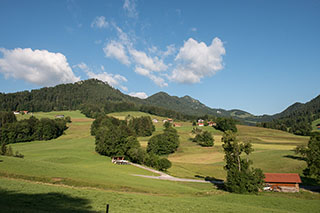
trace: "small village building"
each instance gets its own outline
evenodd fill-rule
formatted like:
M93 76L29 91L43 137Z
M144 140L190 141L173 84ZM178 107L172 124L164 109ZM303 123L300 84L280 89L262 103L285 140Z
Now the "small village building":
M283 192L299 192L299 183L301 183L301 180L299 174L295 173L264 173L265 177L265 179L264 179L266 187L263 188L266 190L276 191Z
M178 123L174 123L173 126L176 127L181 127L182 125Z
M24 114L28 114L28 111L20 111L20 113Z
M317 129L320 130L320 125L319 126L318 124Z
M165 119L162 121L163 123L168 122L168 121L169 120Z
M198 123L204 123L204 120L202 119L198 119Z
M158 120L157 119L153 119L152 122L157 123L158 123Z
M125 165L129 164L129 161L123 159L125 158L122 156L114 156L116 157L112 157L112 163L119 165Z
M21 112L17 111L12 112L15 114L13 115L16 115L21 114L19 113Z
M168 118L167 121L171 123L173 122L173 119Z
M208 126L216 126L216 123L211 121L209 123L208 121Z
M64 118L64 115L57 115L54 117L59 118Z
M198 126L204 126L204 123L198 123Z

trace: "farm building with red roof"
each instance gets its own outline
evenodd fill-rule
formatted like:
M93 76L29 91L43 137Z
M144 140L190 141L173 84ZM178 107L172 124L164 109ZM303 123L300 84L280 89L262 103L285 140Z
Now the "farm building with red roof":
M299 183L301 183L301 180L299 174L295 173L264 173L265 177L265 179L264 180L267 187L271 187L269 189L273 191L290 192L299 192Z

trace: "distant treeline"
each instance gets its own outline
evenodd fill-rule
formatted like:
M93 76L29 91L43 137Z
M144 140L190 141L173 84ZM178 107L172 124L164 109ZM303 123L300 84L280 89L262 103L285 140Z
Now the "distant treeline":
M80 109L82 113L91 118L95 118L101 114L106 114L114 112L133 111L138 111L160 116L165 117L169 117L174 119L183 120L192 120L197 118L197 116L190 115L186 115L175 111L159 107L147 105L140 105L130 102L115 102L111 101L104 104L85 104L81 105Z
M15 115L11 112L0 112L0 144L6 144L24 142L28 142L36 140L48 140L56 138L63 134L63 133L67 128L66 124L69 118L64 119L64 118L55 119L53 120L48 118L44 118L38 119L33 116L28 119L24 119L17 122Z

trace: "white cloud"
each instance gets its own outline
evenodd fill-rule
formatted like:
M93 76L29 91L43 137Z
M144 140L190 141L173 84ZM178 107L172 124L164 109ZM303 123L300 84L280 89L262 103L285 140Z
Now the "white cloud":
M125 48L123 44L119 42L113 40L109 42L103 49L105 53L105 56L108 57L114 58L118 60L122 63L126 65L129 65L130 63L128 56L127 56Z
M128 81L127 80L125 77L118 74L113 74L105 72L95 73L84 63L83 62L74 66L75 67L79 68L86 73L89 78L94 78L108 83L110 86L119 88L123 90L124 91L128 91L127 87L126 87L121 84ZM100 66L101 71L104 71L105 69L103 65Z
M152 80L155 84L161 87L167 87L168 85L163 78L157 76L153 74L152 73L152 72L144 68L137 66L135 69L135 71L136 73L147 77Z
M167 50L163 53L163 56L166 57L175 53L176 49L174 44L169 45L167 46Z
M3 58L0 58L0 72L4 74L6 78L22 79L28 82L42 86L52 86L63 83L69 83L79 81L80 79L79 77L75 76L71 68L68 63L66 58L63 54L59 53L48 52L47 50L33 50L30 48L21 49L23 48L18 48L11 50L0 48L0 50L3 54Z
M152 74L151 73L148 77L156 84L161 87L167 87L168 85L163 78L157 76Z
M140 67L136 67L135 70L135 72L141 75L145 76L149 76L150 75L150 71L144 68Z
M138 18L138 13L136 9L136 5L135 0L125 0L123 5L123 9L127 12L128 17L134 18Z
M175 61L177 64L171 75L168 79L181 83L199 83L202 78L214 75L219 70L223 69L223 62L222 55L225 55L225 49L222 42L219 38L214 38L210 46L208 46L203 42L198 43L195 39L189 38L180 49L178 54L175 59Z
M145 52L136 50L137 49L129 49L129 52L137 64L144 66L147 69L153 71L163 71L167 69L168 68L167 65L165 65L163 61L157 57L152 57L154 58L147 56L147 54Z
M149 97L148 96L145 92L132 92L128 94L133 97L137 97L141 99L145 99Z
M102 29L102 28L106 28L110 25L109 24L106 20L104 16L100 16L99 18L98 16L96 17L95 18L91 24L91 27L95 28L94 27Z

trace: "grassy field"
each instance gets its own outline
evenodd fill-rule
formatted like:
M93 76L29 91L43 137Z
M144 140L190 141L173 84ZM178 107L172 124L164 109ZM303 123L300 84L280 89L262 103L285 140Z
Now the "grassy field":
M78 111L62 111L64 112L33 113L37 118L46 117L53 118L57 115L61 114L72 117L72 122L64 135L54 140L48 141L37 141L26 143L12 144L13 151L17 150L25 155L24 159L0 156L0 209L6 212L40 212L49 211L70 212L75 211L80 212L105 211L105 204L109 202L112 212L262 212L319 212L320 206L320 195L307 192L293 194L271 193L262 193L258 195L241 195L231 194L217 189L214 185L206 183L187 183L156 180L133 176L132 174L155 175L149 172L129 165L119 166L112 164L109 157L101 156L94 152L94 137L90 136L90 126L93 120L85 117ZM292 148L301 143L307 143L308 138L295 136L284 132L254 127L238 126L240 139L252 142L256 151L251 155L256 167L260 167L267 172L301 172L305 166L304 162L293 158ZM174 165L167 172L177 177L200 178L207 176L224 179L225 175L221 140L222 133L211 127L201 127L213 133L216 145L212 148L201 147L190 141L192 127L190 123L178 122L183 126L177 127L180 137L181 145L176 153L168 156ZM124 113L114 113L113 116L124 119L127 115L136 116L147 115L139 112L128 112ZM159 120L156 124L156 135L162 132L162 118L157 116L150 116ZM147 144L148 137L142 137L138 139L145 148ZM29 115L19 115L18 119L26 119Z

